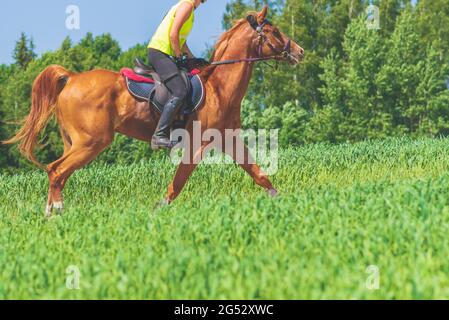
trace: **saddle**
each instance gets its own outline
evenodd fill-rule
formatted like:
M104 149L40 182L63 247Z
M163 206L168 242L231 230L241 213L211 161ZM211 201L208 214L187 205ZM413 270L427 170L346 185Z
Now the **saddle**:
M125 78L128 90L132 96L141 101L146 101L158 111L162 113L164 107L170 98L170 93L165 84L161 81L159 76L155 71L153 67L145 64L140 58L135 58L135 69L124 68L120 71L124 78ZM181 75L187 85L188 93L184 108L181 110L179 115L183 116L187 116L198 110L204 100L205 96L204 86L199 75L199 70L195 69L189 72L185 70L181 70Z

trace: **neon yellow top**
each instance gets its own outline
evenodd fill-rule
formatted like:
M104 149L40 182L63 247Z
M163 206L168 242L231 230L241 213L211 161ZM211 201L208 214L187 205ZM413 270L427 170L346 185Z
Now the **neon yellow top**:
M177 4L172 7L163 20L150 42L148 48L156 49L171 56L175 55L170 39L170 34L172 26L173 26L177 10L180 4L187 2L192 4L193 8L190 16L181 28L179 36L179 42L181 49L186 42L187 38L191 31L193 27L194 19L194 0L182 0Z

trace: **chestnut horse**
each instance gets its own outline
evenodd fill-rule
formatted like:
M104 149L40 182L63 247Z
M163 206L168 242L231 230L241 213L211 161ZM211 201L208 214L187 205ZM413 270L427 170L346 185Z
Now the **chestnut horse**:
M53 114L56 115L64 145L64 152L61 158L45 167L49 180L49 188L46 215L51 216L54 209L61 211L63 207L62 191L69 177L77 170L91 162L107 147L111 144L116 132L144 141L150 142L160 116L158 112L146 102L138 101L128 92L125 80L121 74L105 70L97 70L76 74L69 71L60 66L48 66L33 83L31 112L25 120L23 128L11 139L4 142L8 144L20 142L19 149L28 159L43 168L35 158L34 151L39 135ZM304 50L285 36L277 28L266 21L267 6L259 13L251 13L252 17L238 21L230 30L224 33L216 44L213 60L242 60L234 64L209 66L202 70L201 77L205 87L206 95L203 105L188 121L187 130L191 133L193 121L200 121L201 131L212 128L220 131L224 137L225 129L241 129L240 109L250 81L254 64L249 58L269 58L289 47L288 55L275 57L296 65L303 58ZM169 204L178 196L203 155L210 142L202 142L195 148L196 143L190 143L190 154L193 161L180 164L164 202ZM268 178L257 165L245 160L240 166L262 187L273 197L277 193ZM248 150L245 146L245 157L250 158ZM236 149L229 154L236 159ZM247 21L251 20L257 23L258 28Z

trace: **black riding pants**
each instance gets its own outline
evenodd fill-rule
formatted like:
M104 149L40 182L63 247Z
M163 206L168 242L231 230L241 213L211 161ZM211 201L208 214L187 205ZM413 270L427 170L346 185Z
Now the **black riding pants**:
M178 68L174 61L170 57L164 53L158 50L150 48L148 51L148 55L149 61L154 68L156 72L160 77L162 82L166 85L172 95L172 97L176 97L182 100L186 99L187 93L187 88Z

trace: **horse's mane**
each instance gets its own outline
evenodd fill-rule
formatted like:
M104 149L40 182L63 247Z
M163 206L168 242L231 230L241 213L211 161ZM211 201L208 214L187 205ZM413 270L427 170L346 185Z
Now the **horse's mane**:
M243 24L248 22L245 18L235 21L232 27L221 35L214 47L211 57L211 61L214 62L219 61L223 56L228 46L229 42L232 37L236 32ZM202 75L207 79L208 77L215 68L215 66L210 66L203 70ZM248 12L248 15L252 14L255 15L258 13L252 12Z
M232 27L227 31L222 34L215 45L211 60L214 61L221 59L228 45L229 41L235 33L239 27L245 23L246 21L245 19L241 19L236 21Z

